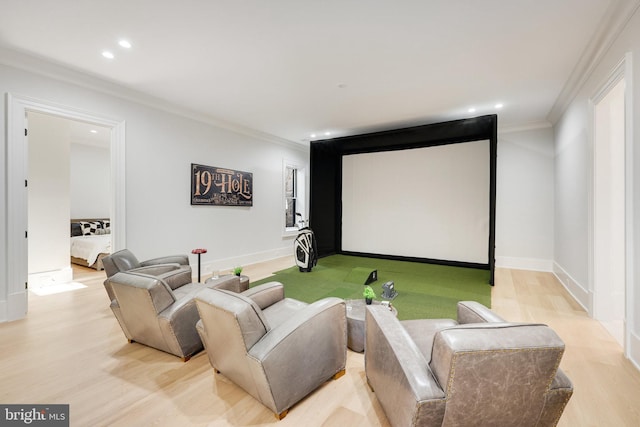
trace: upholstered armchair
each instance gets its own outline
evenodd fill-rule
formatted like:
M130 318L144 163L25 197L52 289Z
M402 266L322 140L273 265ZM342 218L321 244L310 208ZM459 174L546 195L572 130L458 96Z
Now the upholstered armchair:
M103 258L103 263L107 277L108 278L119 272L129 271L130 272L137 272L159 277L166 281L173 288L192 282L192 272L187 255L177 255L160 257L140 262L130 250L126 249L122 249ZM110 289L107 289L108 294Z
M221 373L271 410L281 420L293 405L331 378L337 379L345 372L346 356L346 309L344 301L338 298L326 298L310 304L284 297L284 286L276 281L248 289L239 294L223 290L202 290L195 299L200 317L197 327L211 364L216 372Z
M203 346L196 329L196 323L199 318L194 298L197 293L205 288L238 289L240 285L239 277L229 276L205 285L198 283L185 283L178 286L176 281L168 282L159 276L141 273L137 270L130 270L116 273L105 281L105 286L112 294L111 308L129 342L137 342L175 355L186 361L194 354L202 350Z
M477 302L459 302L457 310L458 320L446 319L399 321L387 308L380 306L368 306L365 318L365 366L366 378L393 427L418 426L555 426L573 392L572 384L559 367L564 350L564 343L551 328L541 324L510 323Z

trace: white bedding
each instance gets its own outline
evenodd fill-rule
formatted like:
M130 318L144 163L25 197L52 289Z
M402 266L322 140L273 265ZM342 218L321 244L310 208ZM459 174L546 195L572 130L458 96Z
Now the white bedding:
M111 253L111 234L106 234L104 235L92 235L71 237L71 256L87 260L88 265L92 265L96 262L97 258L100 253Z

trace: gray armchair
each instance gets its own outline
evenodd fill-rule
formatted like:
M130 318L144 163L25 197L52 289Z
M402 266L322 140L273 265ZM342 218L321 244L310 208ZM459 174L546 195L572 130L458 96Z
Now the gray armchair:
M344 301L338 298L326 298L311 304L284 297L284 286L276 281L248 289L239 294L223 290L202 290L195 299L201 319L196 325L214 370L224 375L275 413L277 419L282 419L293 405L331 378L337 379L345 372L346 356L346 309Z
M204 288L239 289L241 280L235 276L229 276L206 285L198 283L184 283L177 287L177 282L173 282L174 288L160 276L141 273L137 270L116 273L105 281L105 286L112 294L111 308L129 342L137 342L175 355L186 361L194 354L202 350L203 346L196 329L196 324L199 318L194 299L195 295Z
M572 383L558 367L564 351L564 343L549 326L538 324L508 323L484 306L475 302L459 302L458 307L458 321L446 319L400 321L386 308L379 306L369 306L366 313L365 362L366 377L392 426L555 426L573 392Z

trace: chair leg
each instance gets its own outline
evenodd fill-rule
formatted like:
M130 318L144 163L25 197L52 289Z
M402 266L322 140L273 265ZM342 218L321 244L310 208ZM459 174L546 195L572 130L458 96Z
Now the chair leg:
M372 392L376 392L375 391L368 378L366 378L366 380L367 384Z
M331 378L334 380L336 380L338 379L344 375L345 375L346 371L346 369L344 369L334 374L335 375Z
M278 414L274 414L276 419L279 421L281 420L288 414L288 410L286 410Z
M191 356L190 354L189 356L180 357L182 358L180 359L184 362L186 362L190 360Z

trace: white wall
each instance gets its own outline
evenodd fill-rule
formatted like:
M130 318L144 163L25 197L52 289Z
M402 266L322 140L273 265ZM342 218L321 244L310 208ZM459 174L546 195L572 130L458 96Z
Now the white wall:
M0 93L12 93L82 110L126 122L126 246L142 259L176 253L189 254L194 267L198 258L190 253L193 248L205 247L210 251L202 257L203 271L228 268L292 253L292 238L283 238L283 159L294 161L308 169L308 148L243 130L234 131L208 123L205 118L193 118L147 106L152 104L163 105L157 100L142 99L147 105L106 93L123 91L106 83L97 83L100 91L91 88L96 83L88 77L79 75L67 76L66 72L49 63L32 67L49 75L61 75L64 81L0 64ZM245 208L190 206L190 166L191 162L252 172L254 181L254 206ZM0 322L7 310L8 291L7 274L7 241L0 248ZM6 177L3 172L0 176L0 235L7 236L6 223L7 202ZM0 120L0 131L6 148L6 121ZM6 171L6 150L0 150L0 163ZM5 117L6 101L0 104L0 116Z
M553 258L553 205L554 183L553 134L551 127L502 133L498 135L497 181L496 196L496 267L514 268L545 271L551 271Z
M28 202L29 206L28 225L29 238L28 261L28 274L57 271L70 268L69 205L69 152L70 148L69 137L69 124L64 120L44 114L29 113L28 117L30 133L28 137L29 151Z
M640 15L637 11L587 79L554 128L556 144L555 170L556 174L555 193L555 271L564 284L583 306L589 307L591 291L589 280L589 226L590 182L592 163L591 151L593 134L589 101L606 82L610 74L625 57L626 52L631 52L633 65L631 75L625 75L626 83L631 89L632 108L637 111L640 106L640 66ZM633 176L631 180L633 213L633 234L628 233L627 237L632 247L631 293L627 294L627 313L629 333L628 351L630 358L640 366L640 299L633 296L639 293L640 265L640 173L640 117L632 109L627 116L631 121L633 132L631 144L633 148L632 157Z
M70 148L70 216L75 219L90 218L109 218L110 214L110 152L108 148L76 143L71 143Z

